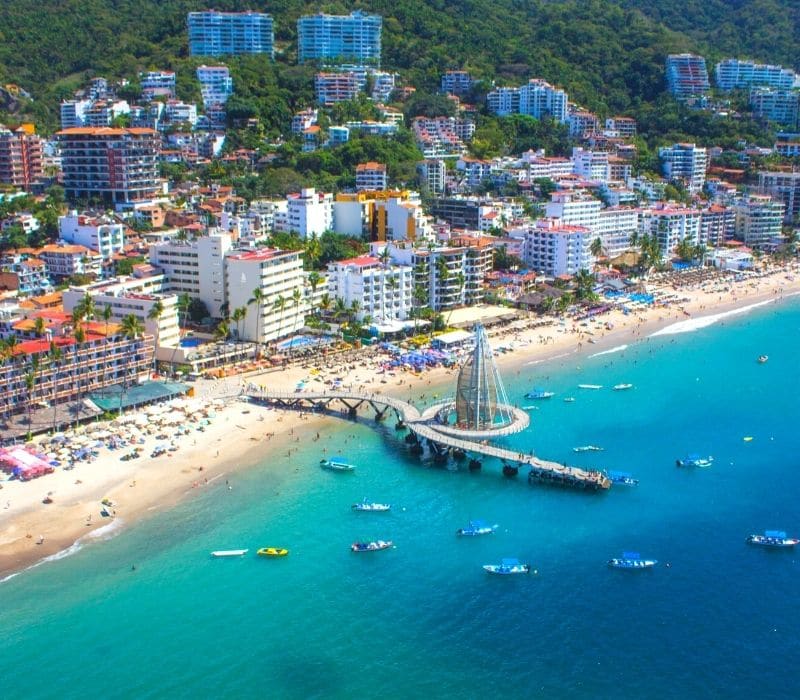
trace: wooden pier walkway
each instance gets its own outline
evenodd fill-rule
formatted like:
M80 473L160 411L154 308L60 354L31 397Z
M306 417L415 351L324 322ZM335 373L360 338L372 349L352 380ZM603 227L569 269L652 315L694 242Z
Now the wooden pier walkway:
M388 410L392 410L398 418L417 438L426 440L431 447L440 451L449 449L460 450L465 454L480 455L500 459L507 467L516 468L526 466L530 468L528 480L592 490L606 490L612 485L607 476L599 471L590 471L564 465L492 445L478 437L485 435L486 431L461 431L451 426L439 425L432 417L445 403L440 404L438 410L430 407L422 413L410 403L381 394L346 391L323 391L283 392L264 390L247 390L245 395L258 402L273 403L285 408L327 409L333 401L343 405L351 416L355 417L360 406L367 403L375 412L376 420L382 420ZM518 409L513 409L517 427L492 431L493 435L509 434L525 428L529 423L528 414Z

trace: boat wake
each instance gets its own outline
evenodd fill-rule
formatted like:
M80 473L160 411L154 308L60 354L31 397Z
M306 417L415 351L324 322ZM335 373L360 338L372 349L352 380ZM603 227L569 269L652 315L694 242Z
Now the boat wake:
M739 308L724 312L690 319L672 324L651 334L651 337L687 333L702 329L710 326L726 318L742 314L759 307L774 303L774 298L763 301Z
M30 566L20 571L8 575L0 580L0 584L4 583L25 572L38 567L46 563L60 560L75 554L83 548L85 544L94 541L106 541L116 536L122 528L124 521L116 517L113 521L82 536L68 547L53 554L44 557Z
M624 351L629 347L626 343L625 345L618 346L616 347L589 355L589 358L592 358Z

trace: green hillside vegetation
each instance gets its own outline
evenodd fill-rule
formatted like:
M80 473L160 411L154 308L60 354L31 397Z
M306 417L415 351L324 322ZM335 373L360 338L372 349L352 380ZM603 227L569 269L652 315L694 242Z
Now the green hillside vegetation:
M275 20L277 51L275 63L262 56L221 59L232 68L236 93L229 103L229 121L236 126L251 116L260 120L257 130L231 132L229 147L260 147L265 139L287 134L292 113L313 103L313 66L296 64L296 19L317 10L342 14L358 8L384 16L382 68L399 72L404 82L418 88L415 97L403 106L407 118L440 110L443 101L436 93L443 70L465 68L482 81L471 98L480 108L490 84L519 84L534 76L566 88L572 100L603 116L627 114L638 118L645 152L671 140L686 139L731 146L741 139L768 144L772 136L750 120L728 120L682 109L665 94L664 59L670 52L699 51L713 59L732 54L788 64L795 58L800 24L800 8L794 0L567 0L466 0L456 3L445 0L378 0L310 4L296 0L277 0L266 7ZM33 119L44 133L58 129L58 103L94 75L135 80L125 96L135 100L137 71L156 68L176 70L179 98L196 101L200 98L194 71L197 65L218 60L187 56L186 12L213 6L221 10L266 9L263 2L176 0L7 0L0 4L0 83L16 83L31 93L34 101L24 101L21 113L0 115L0 122ZM361 138L352 146L308 157L291 144L281 151L277 165L294 173L293 178L321 185L345 184L351 161L361 156L387 160L394 183L409 180L411 159L419 157L407 133L397 138L381 143ZM570 145L562 128L525 119L498 119L482 113L472 153L482 157L543 147L554 153L564 152ZM356 104L339 109L368 110L372 107ZM283 189L274 182L267 189Z

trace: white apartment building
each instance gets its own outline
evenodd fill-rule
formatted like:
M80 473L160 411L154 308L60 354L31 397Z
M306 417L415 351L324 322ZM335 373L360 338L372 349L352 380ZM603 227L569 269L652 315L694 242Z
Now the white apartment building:
M564 124L568 121L568 96L566 92L553 86L541 79L531 79L528 83L518 88L503 87L492 90L487 96L487 105L491 111L501 116L516 113L526 114L539 119L550 117Z
M637 125L636 120L630 117L615 116L605 120L605 131L610 133L606 135L614 134L621 138L632 138L636 136L637 130Z
M65 279L78 274L100 276L102 259L95 250L91 250L81 245L58 243L43 246L38 252L38 256L45 264L48 275L54 279Z
M729 207L717 204L711 204L709 207L701 211L700 236L700 240L704 242L704 245L713 246L718 246L722 245L727 241L733 238L735 233L735 211Z
M535 183L538 179L549 179L555 181L572 174L574 166L572 160L566 158L556 157L548 157L534 153L528 153L523 155L523 164L527 170L527 182L531 184Z
M225 104L230 96L233 92L233 81L227 66L222 65L210 66L202 65L197 68L197 78L201 85L201 91L204 107L207 111L213 105Z
M784 216L784 204L767 195L750 194L747 198L739 203L734 207L736 220L735 225L735 237L749 246L755 248L762 248L774 243L782 236L782 223Z
M363 320L365 316L369 316L380 325L409 318L413 302L413 268L408 265L383 265L377 257L367 255L331 263L328 267L328 292L335 298L341 298L348 307L355 301L359 304L358 320Z
M85 126L86 124L86 114L93 104L93 100L66 100L61 103L60 108L60 121L62 129Z
M574 226L581 226L592 229L596 224L598 214L603 206L599 200L582 193L566 192L553 192L551 196L551 201L547 203L545 209L547 217L559 219L564 224Z
M99 320L106 305L111 307L111 322L118 323L127 315L132 314L143 324L146 334L151 335L155 338L157 351L162 348L174 348L178 346L180 338L180 331L178 323L178 298L176 294L163 293L164 275L138 277L123 277L79 287L71 287L63 292L63 304L65 312L71 313L88 292L95 304L95 320ZM163 310L159 318L148 318L155 304L160 301L163 306ZM169 359L161 353L157 358L164 360Z
M574 147L572 155L573 167L573 172L578 175L589 180L601 182L607 182L611 179L610 172L609 156L608 152L587 150L580 147Z
M387 165L375 162L360 163L356 167L356 175L355 182L357 191L362 191L366 190L371 191L386 190L388 183Z
M568 120L570 137L579 138L587 134L591 134L597 132L599 127L599 121L597 115L587 111L574 111L569 114Z
M275 220L276 230L287 232L296 232L304 239L313 235L319 235L333 228L333 197L331 193L316 192L315 188L305 188L298 194L292 194L287 197L287 211L285 220Z
M442 158L436 159L427 159L418 163L417 170L423 189L428 193L433 195L443 193L445 189L446 176L447 170L446 163Z
M59 217L58 222L60 239L67 242L88 248L99 253L104 260L109 260L116 254L123 251L125 242L124 234L125 226L108 217L103 216L95 217L80 215L76 211L72 211L66 215Z
M149 71L139 73L139 79L142 91L142 96L147 99L152 99L156 97L166 97L171 99L175 99L175 92L176 80L174 71Z
M707 241L701 239L701 211L666 205L659 207L641 211L640 226L640 233L643 235L656 236L661 252L666 256L672 255L677 245L682 241L688 239L692 245L706 245Z
M794 90L785 90L770 88L753 88L750 92L750 103L754 116L781 124L793 129L797 126L800 112L800 94Z
M677 143L672 146L659 149L659 156L661 160L664 176L668 179L682 181L689 192L694 193L701 191L705 183L706 173L708 165L708 156L705 148L697 146L693 143Z
M531 269L549 276L574 275L581 270L590 270L593 262L590 250L592 239L592 232L584 226L569 225L553 219L539 219L531 226L509 232L512 237L523 239L522 258Z
M800 172L759 171L758 193L772 196L774 200L783 202L785 209L784 222L790 225L800 214Z
M631 248L631 239L634 233L638 231L639 225L639 210L631 207L611 206L598 211L596 224L589 227L592 234L592 241L599 237L604 255L611 258L618 256Z
M197 106L192 103L186 103L175 100L169 100L165 106L164 113L166 120L173 124L178 124L183 123L188 124L193 127L197 124L198 119Z
M746 89L756 85L788 90L798 85L798 76L793 70L777 65L758 64L753 61L730 58L718 63L715 68L716 85L723 90Z
M172 241L156 243L149 247L149 262L163 272L165 289L177 295L186 294L191 298L201 300L206 306L211 317L222 318L226 299L225 266L225 257L233 247L232 239L229 233L214 233L189 241ZM234 307L228 307L229 314Z
M227 297L229 309L246 308L247 314L241 325L241 338L250 342L266 343L285 337L300 330L305 324L305 317L309 310L308 295L310 291L305 288L306 277L303 272L300 251L284 251L263 248L258 250L231 253L226 257L227 279ZM263 296L260 305L252 301L255 289L260 289ZM301 293L295 302L295 290Z

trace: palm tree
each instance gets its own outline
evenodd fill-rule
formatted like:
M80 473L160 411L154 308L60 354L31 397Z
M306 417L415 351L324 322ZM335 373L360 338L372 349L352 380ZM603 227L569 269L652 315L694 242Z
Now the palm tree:
M96 307L94 299L89 292L86 292L81 300L76 307L80 309L81 316L89 320L93 319L96 311Z
M35 368L38 364L38 358L33 355L31 362L31 366L28 372L24 376L24 380L27 392L27 412L28 434L28 440L30 440L32 434L31 427L32 421L31 416L34 392L36 381L36 370Z
M574 278L575 288L575 295L577 300L590 299L593 293L593 289L595 281L594 277L587 269L580 269L576 274Z
M78 325L75 329L74 335L75 339L73 364L73 380L72 382L75 393L75 406L77 408L80 391L78 384L78 374L80 363L81 351L81 347L86 341L86 332L82 326ZM105 373L101 373L101 390L105 385ZM76 411L76 422L77 420L77 409Z
M307 279L308 283L311 288L311 299L310 310L312 315L314 315L316 307L314 299L318 285L322 282L322 277L317 271L313 271L309 273Z
M299 288L295 288L292 293L292 301L295 307L295 327L299 319L300 309L302 298L302 293Z
M326 314L331 308L333 302L328 292L321 294L318 306L318 310Z
M101 316L105 323L105 336L108 337L108 326L109 322L113 315L113 311L110 304L106 304L101 312Z
M229 337L230 333L230 327L227 319L223 319L217 326L214 331L214 337L217 342L223 342Z
M156 333L154 334L157 338L159 330L158 324L164 311L164 305L160 299L155 301L147 315L147 319L156 322ZM154 374L157 374L157 357L154 347L154 355L153 359L154 363L153 368Z
M307 268L314 269L316 261L320 258L322 251L319 239L315 234L313 234L306 240L304 254L304 258Z
M177 304L179 320L179 327L185 327L188 315L188 311L191 305L191 299L187 293L183 293L178 296Z
M237 334L237 342L241 342L241 329L240 325L246 316L246 307L237 307L231 316L231 320L236 324Z
M144 329L143 325L137 316L133 314L129 314L124 316L121 322L120 330L125 338L129 339L134 341L142 336ZM136 357L136 351L132 348L126 354L129 363L132 356ZM127 389L128 383L129 368L126 366L124 382L125 389Z
M63 354L60 348L56 345L54 341L50 341L49 358L52 368L53 398L52 396L53 408L53 432L55 432L57 427L57 390L58 372L61 360L63 359Z
M45 321L43 317L40 316L35 319L34 326L34 332L37 338L42 338L46 333L47 328Z
M277 336L280 337L282 332L282 324L283 314L288 301L288 299L283 297L282 295L278 295L273 302L273 310L279 310L279 324Z
M257 306L256 331L256 357L260 359L261 338L260 334L262 315L262 304L265 296L261 288L257 287L253 292L252 298L248 301L248 305L255 303Z

